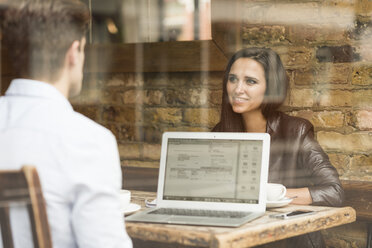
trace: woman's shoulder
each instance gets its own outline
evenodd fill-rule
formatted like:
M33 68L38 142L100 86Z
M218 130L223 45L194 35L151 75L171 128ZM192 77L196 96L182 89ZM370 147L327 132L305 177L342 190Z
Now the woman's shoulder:
M211 131L214 132L222 132L223 130L222 129L222 125L220 121L219 123L217 123Z
M278 112L271 118L269 118L269 125L274 131L278 131L283 132L283 131L290 132L296 132L296 133L300 132L302 133L310 131L308 130L313 130L313 126L311 122L308 120L304 118L300 117L292 116L282 112Z
M288 114L280 112L282 117L282 121L284 122L288 122L290 124L303 125L311 127L313 126L311 122L307 119L301 117L288 115Z

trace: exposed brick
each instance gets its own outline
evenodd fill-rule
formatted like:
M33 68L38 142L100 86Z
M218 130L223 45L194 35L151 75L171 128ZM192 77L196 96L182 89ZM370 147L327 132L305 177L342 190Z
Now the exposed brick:
M355 1L356 3L355 14L358 15L365 17L369 20L372 14L372 2L369 0L358 0L360 1Z
M352 74L352 84L357 85L372 85L372 66L370 65L358 65L354 66Z
M170 89L166 90L165 95L165 100L168 105L173 105L194 106L201 106L205 105L209 103L209 92L208 88L199 88L201 87L195 88L196 87L192 88L186 88Z
M361 130L372 130L372 110L360 110L355 113L356 117L356 127Z
M143 155L144 159L159 160L160 158L161 149L161 145L159 144L147 144L145 143L143 147Z
M337 64L331 63L323 63L319 65L321 66L314 68L314 80L316 83L337 84L347 84L350 80L351 69L352 70L350 63L341 63Z
M342 134L335 132L331 132L319 131L317 134L317 138L322 147L327 150L346 152L354 153L355 152L370 152L372 145L372 139L370 134L366 133L362 133Z
M134 160L122 160L121 162L121 166L124 167L134 167L151 168L159 168L159 161L152 161Z
M293 71L293 76L294 84L297 85L310 85L314 83L314 74L312 69L298 69Z
M150 123L157 124L161 123L178 124L182 121L182 110L179 108L158 108L154 109L152 108L150 109L145 109L145 119L146 123Z
M282 107L286 107L290 106L290 98L289 100L291 92L292 91L287 91L286 97L282 105Z
M112 123L103 122L101 124L110 130L115 136L118 142L136 141L140 140L137 136L138 131L136 126L132 125L127 125L129 124L122 125L119 123Z
M323 46L318 48L316 52L316 59L320 62L326 62L341 63L358 61L360 60L360 56L359 54L355 52L355 48L354 48L349 45L346 45L342 46Z
M86 89L82 90L80 94L74 97L68 99L73 104L87 104L89 105L96 104L100 103L101 95L102 95L102 91L98 89L93 89Z
M121 97L123 104L143 104L144 93L142 90L136 89L132 89L126 91L121 94Z
M331 163L337 170L340 176L342 176L350 170L350 157L347 155L336 153L329 153L329 158Z
M195 89L190 89L190 105L193 106L201 106L205 105L209 103L209 98L210 94L208 89L206 88L199 89L193 88Z
M208 92L211 94L209 95L210 103L214 106L221 107L222 97L222 90L215 90Z
M372 89L368 89L370 90L357 90L353 92L352 99L352 103L353 107L355 107L370 108L372 105Z
M346 32L344 28L337 25L315 25L307 24L309 25L302 24L297 25L293 25L289 26L288 38L291 43L301 44L305 42L314 43L314 42L331 41L340 41L345 40L346 36Z
M103 104L112 105L119 105L123 104L121 95L122 93L122 91L110 89L107 89L103 91L101 97L101 101Z
M258 44L273 44L282 42L286 40L285 35L286 31L284 26L280 26L274 25L267 26L263 25L257 26L248 25L248 26L243 27L242 39L244 44L251 44L249 45Z
M139 131L140 127L135 126L126 124L127 125L123 125L119 126L119 140L122 141L141 141L141 136L140 138L141 132Z
M168 105L186 105L190 100L190 93L188 89L184 88L180 88L176 89L167 89L165 92L165 100Z
M325 128L339 128L343 127L344 123L344 118L345 118L344 114L340 111L328 111L314 112L310 110L302 110L304 111L291 112L291 115L296 116L297 116L310 120L315 127L320 128L318 127Z
M146 90L145 93L144 99L144 103L152 106L155 105L159 105L163 103L164 99L164 95L162 91L160 90Z
M134 144L126 143L124 144L119 144L119 152L121 159L140 159L141 157L141 145L139 144Z
M326 0L328 1L323 1L323 6L327 6L330 7L334 6L343 7L353 7L356 3L358 1L352 0Z
M120 128L118 124L106 123L99 123L111 131L116 138L117 141L121 140L119 138L119 132L120 134L119 130Z
M110 76L112 77L106 78L104 83L106 87L126 86L128 85L127 79L124 74L114 74Z
M355 49L356 53L360 54L361 58L361 61L372 62L372 47L371 40L370 38L366 38L360 41L355 45Z
M348 36L350 39L357 40L370 39L372 36L372 22L369 20L363 20L359 18L360 19L355 20L353 24L354 24L352 28L348 30Z
M283 63L286 67L295 68L299 67L297 68L309 67L313 58L314 54L313 55L314 52L312 48L300 47L288 47L284 49L282 48L273 48L280 56L281 59Z
M157 127L147 127L147 126L143 128L142 132L143 136L143 140L144 142L153 143L159 143L160 145L162 137L162 133L164 132L163 128Z
M95 121L99 121L100 117L100 107L96 105L89 105L81 104L83 105L78 104L80 105L75 105L73 106L74 110L82 114Z
M106 87L125 87L142 86L143 84L143 82L140 74L132 73L118 73L110 75L110 77L106 78L104 83Z
M320 92L317 102L318 102L320 106L332 106L339 107L352 106L353 99L353 95L351 91L345 90L324 90Z
M165 130L167 131L171 131L169 132L176 131L193 132L210 132L214 125L210 127L200 126L186 126L170 127Z
M332 0L330 1L322 1L322 5L320 9L320 19L324 23L329 23L336 24L342 26L348 26L352 25L355 18L354 7L355 9L355 3L350 3L350 0L346 0L336 1Z
M371 181L372 179L372 157L370 152L369 151L369 155L356 155L352 157L351 162L351 169L353 172L353 174L360 176L360 180L366 180ZM371 147L372 146L368 147L371 148Z
M109 121L121 123L126 123L133 124L134 120L136 120L136 116L135 109L130 107L117 107L112 106L108 107L104 107L102 115L103 121Z
M313 106L314 102L314 91L311 89L291 89L290 91L289 104L290 106L295 107L309 107Z
M220 118L219 111L212 109L203 108L200 108L196 109L186 109L185 112L184 117L184 121L194 125L206 125L210 127L212 127L218 122Z
M315 114L312 119L314 124L315 125L319 127L332 128L339 128L343 126L344 122L344 114L340 111L323 111L321 112L315 112Z
M352 159L351 164L353 168L362 167L368 167L371 172L372 172L372 158L371 154L369 155L356 155L352 157Z

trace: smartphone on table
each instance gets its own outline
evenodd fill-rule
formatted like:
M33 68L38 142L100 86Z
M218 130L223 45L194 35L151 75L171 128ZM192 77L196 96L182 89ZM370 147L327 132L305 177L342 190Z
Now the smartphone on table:
M272 218L285 219L289 219L302 216L310 215L315 213L315 211L307 210L297 210L293 211L284 213L273 214L269 216Z

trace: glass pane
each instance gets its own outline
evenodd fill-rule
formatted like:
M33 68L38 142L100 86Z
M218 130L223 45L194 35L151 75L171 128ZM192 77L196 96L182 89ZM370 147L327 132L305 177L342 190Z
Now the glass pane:
M211 39L210 0L108 0L104 1L100 0L83 0L91 7L92 15L92 23L89 35L92 43L139 43L148 42L171 41L206 40Z

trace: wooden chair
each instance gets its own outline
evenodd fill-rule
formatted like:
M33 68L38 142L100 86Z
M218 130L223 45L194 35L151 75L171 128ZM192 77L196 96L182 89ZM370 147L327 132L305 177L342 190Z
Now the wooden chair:
M20 170L14 170L0 171L0 218L1 232L4 248L13 248L14 246L10 221L9 211L10 207L10 203L24 204L27 208L29 215L31 225L34 247L45 248L51 248L52 244L45 204L40 183L40 182L36 168L31 166L25 166Z

